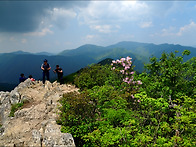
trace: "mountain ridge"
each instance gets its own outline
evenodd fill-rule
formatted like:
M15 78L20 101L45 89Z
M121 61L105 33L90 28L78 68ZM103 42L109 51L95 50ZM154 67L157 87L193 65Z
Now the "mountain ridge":
M129 41L123 41L118 43L111 45L105 47L91 44L86 44L74 49L69 50L65 50L61 52L56 55L42 55L20 51L13 53L6 53L0 54L0 70L1 68L0 77L0 83L5 83L18 84L18 79L21 73L23 73L27 76L32 75L36 80L42 79L42 72L40 68L41 64L42 64L44 59L48 59L49 62L52 67L51 74L50 72L51 78L56 78L52 71L58 63L63 69L65 75L67 75L77 71L82 68L88 65L93 63L97 63L107 58L116 59L123 57L129 56L134 59L135 70L142 72L144 64L149 62L149 58L153 56L160 57L163 52L169 53L177 50L179 51L178 56L186 49L190 50L191 54L183 59L187 60L195 56L196 56L196 48L187 46L183 46L178 44L177 45L164 43L165 44L158 44L158 45L151 43L144 43Z

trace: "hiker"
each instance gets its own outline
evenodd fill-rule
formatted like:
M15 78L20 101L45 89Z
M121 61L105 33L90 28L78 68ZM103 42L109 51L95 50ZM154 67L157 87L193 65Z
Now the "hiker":
M32 76L33 75L29 75L29 79L32 81L36 81L35 80Z
M20 74L19 83L20 83L25 81L26 79L23 73Z
M41 68L43 71L43 84L45 84L45 75L48 81L50 80L49 77L49 71L51 68L47 60L45 58L43 65L42 63Z
M57 73L58 79L58 80L60 83L61 84L65 83L63 81L63 72L62 68L59 67L59 65L56 65L56 69L52 71L55 73Z

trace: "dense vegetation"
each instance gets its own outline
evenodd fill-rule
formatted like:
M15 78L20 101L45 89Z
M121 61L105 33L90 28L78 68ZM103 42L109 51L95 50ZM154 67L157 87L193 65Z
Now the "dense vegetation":
M146 71L138 75L134 70L132 64L132 59L129 57L118 60L113 60L111 65L92 65L82 70L75 78L75 84L81 89L80 93L67 93L60 101L62 105L59 119L57 122L62 125L61 132L68 132L72 134L75 140L76 146L162 146L194 146L196 143L196 107L195 103L196 91L196 58L194 57L187 61L183 61L184 56L191 54L187 49L182 54L182 56L176 56L177 52L168 54L164 53L162 55L159 59L155 57L150 58L150 63L145 65Z

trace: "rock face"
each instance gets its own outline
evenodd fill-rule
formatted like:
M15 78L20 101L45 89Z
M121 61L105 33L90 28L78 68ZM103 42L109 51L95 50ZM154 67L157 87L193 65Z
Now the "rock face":
M60 133L60 126L56 124L56 120L58 116L58 107L59 105L58 100L62 97L64 93L78 91L78 89L71 85L60 85L56 82L52 83L46 81L44 87L41 81L37 81L33 82L29 78L24 82L19 84L13 91L9 92L0 92L0 125L1 123L0 130L0 146L46 146L50 147L57 146L71 147L75 146L73 138L71 134L67 133ZM23 102L21 101L26 101L22 108L14 113L14 117L9 117L12 104Z

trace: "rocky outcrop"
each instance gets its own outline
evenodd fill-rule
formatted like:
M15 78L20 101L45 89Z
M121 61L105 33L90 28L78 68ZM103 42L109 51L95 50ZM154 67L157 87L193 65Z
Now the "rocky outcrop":
M41 81L37 81L33 82L29 78L24 82L19 84L13 91L9 92L0 92L0 124L1 122L0 131L0 146L47 146L51 147L56 146L61 146L70 147L75 146L73 138L71 134L67 133L60 133L60 126L56 124L56 120L58 116L58 109L59 105L58 100L62 97L64 93L76 91L79 90L72 85L60 85L54 81L54 83L46 82L44 86ZM14 113L14 117L9 117L12 103L13 104L22 102L23 101L25 102L21 109L20 109Z

